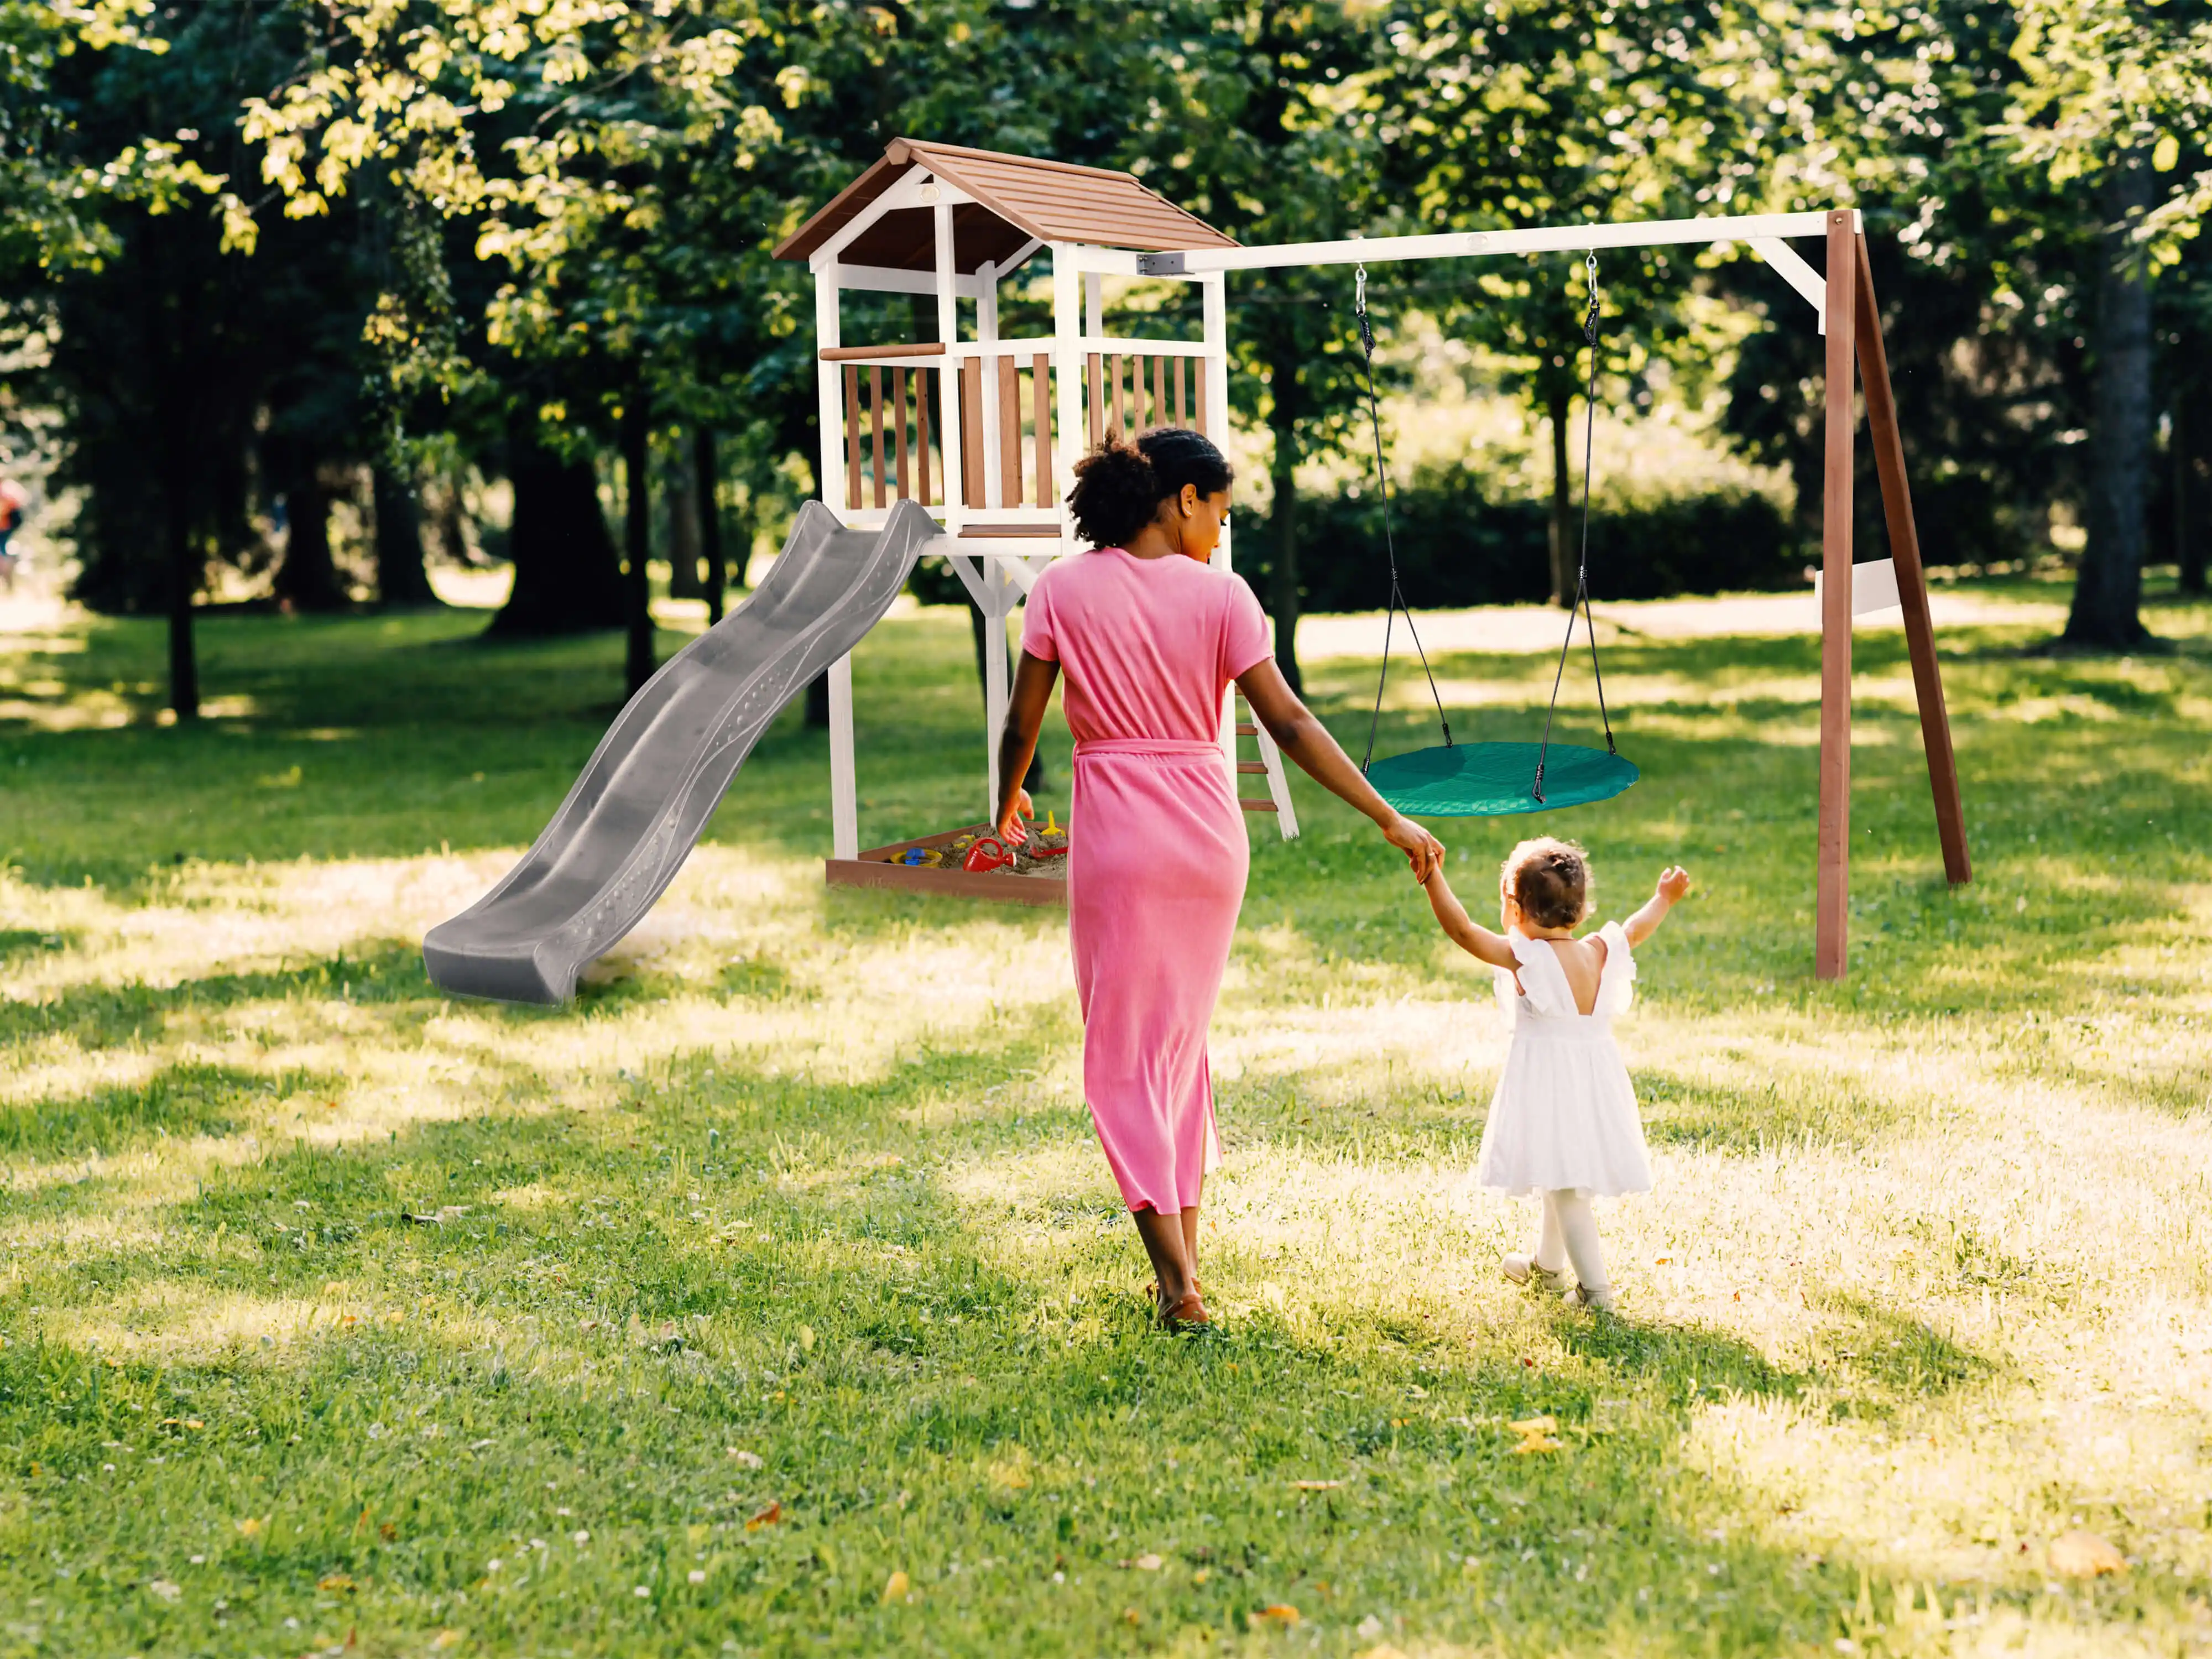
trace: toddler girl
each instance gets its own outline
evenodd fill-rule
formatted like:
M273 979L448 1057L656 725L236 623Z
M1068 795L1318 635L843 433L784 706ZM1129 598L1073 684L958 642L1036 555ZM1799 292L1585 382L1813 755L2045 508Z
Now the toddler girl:
M1635 969L1632 950L1649 937L1692 884L1686 870L1672 866L1660 876L1652 897L1624 924L1610 921L1589 939L1572 936L1589 912L1591 883L1585 851L1577 845L1547 837L1523 842L1505 860L1500 874L1503 935L1471 921L1438 866L1425 884L1437 918L1455 944L1497 969L1497 995L1512 1020L1511 1043L1481 1143L1478 1177L1486 1187L1543 1198L1540 1228L1532 1252L1504 1255L1503 1271L1516 1283L1539 1282L1583 1304L1609 1310L1613 1305L1589 1198L1649 1191L1652 1183L1633 1088L1611 1034L1611 1018L1629 1006Z

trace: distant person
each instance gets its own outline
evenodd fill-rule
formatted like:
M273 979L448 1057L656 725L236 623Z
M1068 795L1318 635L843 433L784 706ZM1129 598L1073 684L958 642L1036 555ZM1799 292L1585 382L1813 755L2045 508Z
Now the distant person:
M1674 866L1661 873L1651 897L1624 923L1608 922L1586 939L1574 935L1591 911L1589 862L1580 846L1547 837L1522 842L1504 861L1499 884L1502 934L1472 922L1438 865L1425 883L1437 920L1452 941L1495 969L1496 991L1511 1021L1510 1045L1481 1140L1477 1179L1486 1188L1542 1199L1538 1237L1530 1250L1503 1257L1504 1276L1518 1284L1530 1281L1583 1305L1609 1311L1615 1306L1589 1199L1650 1191L1652 1178L1632 1083L1612 1036L1611 1020L1630 1006L1636 969L1632 955L1692 887L1689 874Z
M31 497L22 485L11 479L0 479L0 589L12 594L21 556L12 548L12 538L22 522Z

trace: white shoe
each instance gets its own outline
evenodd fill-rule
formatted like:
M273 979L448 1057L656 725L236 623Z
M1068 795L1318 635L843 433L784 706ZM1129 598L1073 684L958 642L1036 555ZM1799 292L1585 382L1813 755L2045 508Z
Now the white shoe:
M1565 1292L1565 1297L1571 1304L1609 1313L1615 1311L1616 1294L1610 1286L1594 1291L1577 1283Z
M1501 1267L1505 1278L1517 1285L1527 1285L1533 1277L1541 1280L1540 1287L1557 1292L1565 1291L1573 1282L1565 1270L1555 1272L1540 1268L1531 1254L1509 1253L1501 1257Z

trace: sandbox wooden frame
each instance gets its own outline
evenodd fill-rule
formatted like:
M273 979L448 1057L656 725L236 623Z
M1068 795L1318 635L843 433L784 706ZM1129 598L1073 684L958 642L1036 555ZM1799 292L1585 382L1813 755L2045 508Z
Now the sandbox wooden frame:
M831 859L824 873L830 884L932 893L943 896L1047 908L1066 908L1066 877L1025 877L908 866L895 861L910 848L934 849L965 836L992 834L988 824L976 824L862 851L853 860Z

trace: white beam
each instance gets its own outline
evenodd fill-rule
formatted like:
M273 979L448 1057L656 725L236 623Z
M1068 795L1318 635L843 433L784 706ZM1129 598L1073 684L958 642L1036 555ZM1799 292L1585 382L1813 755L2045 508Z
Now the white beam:
M837 483L843 471L841 453L843 425L840 365L833 362L817 362L818 463L817 489L824 504L846 500ZM842 343L839 295L839 266L833 261L816 271L817 341L823 348L834 349Z
M852 658L848 653L835 660L828 672L830 713L833 842L833 856L842 860L858 857L856 769L853 717Z
M891 268L840 264L842 286L854 290L875 292L934 295L939 282L935 270L906 270ZM976 299L982 289L980 279L974 276L955 276L955 289L959 298Z
M1749 246L1814 308L1819 319L1818 331L1824 336L1826 331L1826 296L1825 279L1786 242L1772 237L1746 238Z
M946 528L957 531L963 514L962 449L959 410L958 365L949 356L939 377L940 397L939 440ZM938 286L936 290L939 338L949 347L957 343L957 296L954 290L955 256L951 204L941 202L934 209L934 247Z
M917 168L900 179L839 229L810 256L810 264L818 269L822 264L833 260L860 234L891 211L934 205L943 207L971 202L973 198L957 188L934 179L924 168Z
M1127 256L1141 275L1194 275L1210 272L1439 258L1458 258L1695 244L1826 234L1826 215L1817 212L1533 228L1520 230L1366 238L1231 248L1208 248ZM1085 248L1085 268L1115 269L1108 260L1115 251Z

